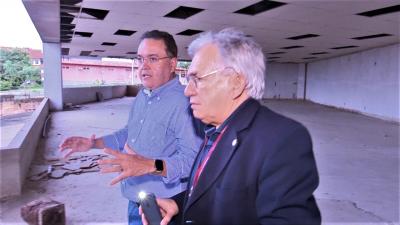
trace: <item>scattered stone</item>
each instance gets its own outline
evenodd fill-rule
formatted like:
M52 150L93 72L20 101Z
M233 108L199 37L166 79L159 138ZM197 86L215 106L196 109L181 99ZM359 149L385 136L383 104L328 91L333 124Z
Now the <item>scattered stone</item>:
M89 169L95 166L97 166L91 161L88 161L81 163L80 166L81 169Z
M85 156L74 156L76 157L71 157L67 160L70 161L72 161L80 159L84 157L87 157Z
M98 164L97 160L95 161L93 161L91 165L91 167L98 166Z
M108 156L100 154L98 155L91 155L75 156L70 158L66 161L62 161L58 160L50 165L35 165L34 169L31 168L32 171L28 179L31 181L37 181L51 179L60 179L68 175L73 174L78 175L82 173L96 172L100 171L97 161L98 160Z
M48 165L47 172L49 175L53 170L53 169L52 165Z
M95 167L88 169L84 170L86 174L87 171L88 172L98 172L101 170L97 167Z
M82 106L80 105L74 105L71 103L65 103L64 108L63 110L65 111L78 110L82 108Z
M59 163L55 163L51 165L55 166L62 166L66 163L57 162Z
M85 170L80 169L76 169L78 170L75 170L67 173L70 174L76 174L76 175L80 174Z
M65 207L62 203L49 199L42 199L40 200L35 200L21 207L21 217L30 225L65 225Z
M81 168L79 161L78 163L70 163L66 164L63 166L61 167L64 169L68 170L73 171L77 170Z
M50 175L50 177L56 179L60 179L64 177L68 172L64 170L54 170Z

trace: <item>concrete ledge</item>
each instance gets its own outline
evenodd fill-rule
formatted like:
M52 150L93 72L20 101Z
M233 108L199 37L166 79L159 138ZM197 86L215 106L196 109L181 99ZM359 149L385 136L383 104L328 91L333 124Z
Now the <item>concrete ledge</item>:
M109 99L122 97L126 95L127 91L127 86L125 85L121 85L123 86L111 86L91 87L87 87L67 88L63 88L63 101L65 104L70 103L74 104L73 105L93 102L97 101L97 94L95 93L101 93L104 100Z
M49 102L48 98L44 98L40 104L33 113L30 119L26 122L24 126L17 134L6 148L0 148L0 182L1 180L0 189L0 198L21 194L22 187L27 174L41 136L42 134L42 130L49 112Z

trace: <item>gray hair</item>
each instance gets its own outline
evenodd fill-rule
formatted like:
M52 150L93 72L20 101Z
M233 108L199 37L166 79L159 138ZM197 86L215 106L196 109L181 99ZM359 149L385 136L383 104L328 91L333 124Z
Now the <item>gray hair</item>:
M207 44L215 44L219 50L226 66L234 68L239 73L244 75L246 80L246 89L248 90L248 94L255 99L260 99L263 97L265 84L264 76L265 70L265 64L264 57L260 45L256 43L253 39L247 36L242 32L233 28L226 28L216 33L212 32L207 32L196 39L189 45L188 50L189 55L193 57L198 50Z

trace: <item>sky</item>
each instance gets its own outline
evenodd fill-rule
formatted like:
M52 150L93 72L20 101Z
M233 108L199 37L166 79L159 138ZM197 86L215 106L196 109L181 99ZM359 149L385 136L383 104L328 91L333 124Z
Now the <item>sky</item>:
M0 0L0 46L9 47L27 47L35 49L42 49L42 43L40 37L29 16L21 0Z

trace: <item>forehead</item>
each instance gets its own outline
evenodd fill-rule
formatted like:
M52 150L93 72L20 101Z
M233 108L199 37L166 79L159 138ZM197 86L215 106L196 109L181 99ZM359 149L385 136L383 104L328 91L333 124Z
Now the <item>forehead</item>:
M222 64L222 59L220 55L219 49L213 44L206 44L198 50L194 56L191 64L189 69L189 73L192 73L205 72L213 67L217 67L217 65Z
M148 38L146 38L141 41L138 48L138 55L153 55L151 54L158 55L162 56L160 55L166 54L166 46L163 40L160 39L160 40Z

